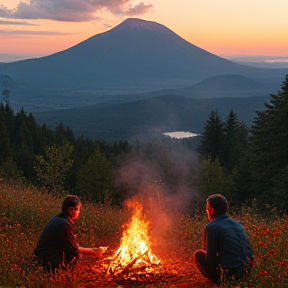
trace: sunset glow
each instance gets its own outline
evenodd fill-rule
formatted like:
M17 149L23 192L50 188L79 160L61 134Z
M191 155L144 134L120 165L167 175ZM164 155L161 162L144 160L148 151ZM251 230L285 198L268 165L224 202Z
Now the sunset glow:
M0 7L0 39L1 43L0 54L24 54L47 55L64 50L79 43L88 38L111 29L129 17L135 17L159 23L164 25L186 40L195 45L217 55L288 56L288 39L287 35L288 21L286 14L288 10L288 2L284 0L268 1L236 1L223 0L213 1L199 0L195 1L181 0L177 1L157 0L148 0L144 2L128 0L108 1L96 1L92 3L88 1L82 1L80 6L77 0L68 1L58 0L47 1L43 0L36 1L2 0Z

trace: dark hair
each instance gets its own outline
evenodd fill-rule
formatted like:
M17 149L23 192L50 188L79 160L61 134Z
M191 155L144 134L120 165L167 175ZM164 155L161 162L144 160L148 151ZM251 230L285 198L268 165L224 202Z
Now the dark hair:
M68 208L76 206L80 204L81 204L80 198L78 196L72 195L68 195L65 199L62 204L61 212L65 215L69 214L68 213Z
M207 204L208 202L211 208L212 207L214 210L214 215L216 216L220 216L226 214L226 213L228 209L228 203L226 199L223 195L219 194L212 194L214 195L210 195L206 200Z

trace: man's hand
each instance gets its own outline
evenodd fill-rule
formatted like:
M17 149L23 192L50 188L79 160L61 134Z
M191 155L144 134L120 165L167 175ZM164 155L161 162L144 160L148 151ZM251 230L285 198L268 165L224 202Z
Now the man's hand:
M90 248L78 247L79 251L80 252L84 254L92 254L97 257L100 258L102 257L102 252L103 254L106 250L107 252L108 247L98 247Z
M107 251L108 247L103 247L99 246L101 247L92 248L94 252L95 256L99 257L98 258L102 257L102 253L105 253Z
M104 253L107 251L108 247L109 246L105 247L101 246L98 248L101 249L101 252Z
M102 256L102 251L100 247L95 247L97 248L91 248L92 252L96 257L101 258Z

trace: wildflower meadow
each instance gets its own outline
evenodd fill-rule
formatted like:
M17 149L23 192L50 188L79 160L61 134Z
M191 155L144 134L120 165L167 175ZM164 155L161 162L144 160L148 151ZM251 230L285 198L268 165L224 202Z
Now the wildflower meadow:
M40 234L47 221L59 212L63 198L56 198L42 191L17 185L5 184L1 183L0 188L1 209L0 224L0 287L116 287L120 288L137 287L171 287L175 288L196 287L211 287L198 272L192 260L192 255L194 250L201 247L203 227L208 222L204 213L196 212L192 215L175 212L172 217L174 223L165 235L169 248L169 254L160 254L159 257L166 266L166 272L177 271L179 277L171 277L164 280L147 283L132 280L124 282L111 281L98 276L97 260L89 258L81 259L72 275L60 274L56 277L49 277L33 266L32 259L33 252ZM264 214L255 207L243 207L239 209L233 209L228 213L243 224L247 232L254 251L254 266L249 276L239 282L231 281L222 285L222 287L288 287L288 217L273 210ZM124 225L132 215L130 209L115 207L109 203L102 204L83 202L83 208L76 224L77 240L83 246L89 247L102 246L108 246L112 253L119 245ZM177 239L177 243L173 239Z

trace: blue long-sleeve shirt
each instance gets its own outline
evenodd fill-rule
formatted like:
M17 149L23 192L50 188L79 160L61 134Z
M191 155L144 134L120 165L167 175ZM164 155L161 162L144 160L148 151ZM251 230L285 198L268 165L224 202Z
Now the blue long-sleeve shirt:
M253 259L252 249L243 226L237 221L225 215L212 220L205 227L204 239L206 252L207 252L207 260L213 263L221 264L224 269L227 269L242 266L245 262L248 266Z

